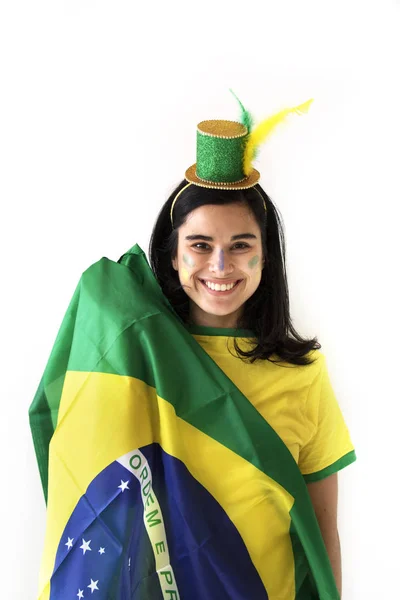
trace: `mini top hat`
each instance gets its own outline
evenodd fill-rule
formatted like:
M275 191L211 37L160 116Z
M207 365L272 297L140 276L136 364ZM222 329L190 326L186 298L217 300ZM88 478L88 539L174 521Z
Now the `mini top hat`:
M197 133L197 162L186 170L185 177L188 182L202 187L214 189L244 189L253 187L260 180L260 173L252 167L252 161L256 157L259 146L273 129L291 113L303 114L307 112L313 100L311 99L297 107L285 109L263 121L253 129L253 118L240 101L234 94L239 103L241 110L240 122L224 120L207 120L198 124Z
M243 189L252 187L259 181L260 173L253 168L247 177L244 172L244 153L248 136L248 130L246 126L238 122L223 120L207 120L198 124L197 131L197 162L186 170L185 177L188 181L201 187L231 189Z

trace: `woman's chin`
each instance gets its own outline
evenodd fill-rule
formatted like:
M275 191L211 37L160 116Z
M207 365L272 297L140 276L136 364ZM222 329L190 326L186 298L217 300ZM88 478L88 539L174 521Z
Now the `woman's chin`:
M193 299L191 302L191 311L192 317L200 316L203 318L211 317L209 318L222 318L220 319L231 317L235 324L241 311L240 310L241 306L236 304L232 304L232 306L219 306L214 302L195 302Z

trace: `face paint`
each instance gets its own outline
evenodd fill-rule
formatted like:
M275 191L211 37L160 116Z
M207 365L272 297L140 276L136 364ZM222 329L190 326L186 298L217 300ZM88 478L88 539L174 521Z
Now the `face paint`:
M222 271L224 270L224 252L222 249L219 254L218 268L221 272Z
M181 279L186 282L189 278L190 276L188 271L184 268L182 268L180 272Z
M185 254L183 254L183 261L187 266L191 267L195 267L195 263L193 259L189 256Z
M253 257L248 263L249 268L254 268L259 262L259 256L257 255Z

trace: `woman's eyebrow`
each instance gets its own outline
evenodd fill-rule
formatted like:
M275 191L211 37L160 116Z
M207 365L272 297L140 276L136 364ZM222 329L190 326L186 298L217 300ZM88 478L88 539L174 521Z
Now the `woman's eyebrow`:
M189 241L198 240L209 241L213 241L213 237L199 234L193 234L185 237L185 239ZM257 239L257 235L250 233L241 233L243 234L238 234L231 237L231 241L235 241L241 239Z
M257 237L255 234L249 233L242 233L244 234L235 235L231 237L231 241L234 241L240 239L257 239Z
M209 236L206 236L198 234L192 234L194 235L189 235L184 238L189 241L190 241L199 239L205 241L213 241L213 238Z

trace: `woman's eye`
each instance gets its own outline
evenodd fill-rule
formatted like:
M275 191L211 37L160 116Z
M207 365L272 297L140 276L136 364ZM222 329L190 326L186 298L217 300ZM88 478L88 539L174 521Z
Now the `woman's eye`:
M234 243L233 249L240 249L238 250L246 249L250 247L247 243L239 242L235 244Z
M200 242L193 245L192 248L200 250L207 250L209 249L209 245L207 243L203 242Z

